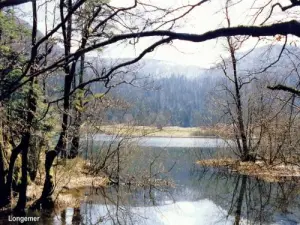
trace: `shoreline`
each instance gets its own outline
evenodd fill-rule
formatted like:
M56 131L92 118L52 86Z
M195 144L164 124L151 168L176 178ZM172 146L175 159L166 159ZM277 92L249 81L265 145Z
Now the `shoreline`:
M111 135L130 136L135 137L148 137L171 138L218 138L222 135L222 136L228 132L224 127L220 128L208 127L188 127L168 126L160 128L153 126L138 126L123 124L115 124L113 125L104 125L98 127L99 131L104 134Z
M98 175L93 176L88 174L86 170L87 165L85 161L80 158L77 158L70 161L65 165L60 164L55 166L56 167L55 176L55 187L53 197L55 205L54 210L59 212L67 207L77 207L82 200L82 196L84 196L84 192L85 188L89 187L93 187L97 188L102 187L107 187L109 180L104 174ZM44 171L40 171L35 180L36 181L31 181L28 187L27 192L27 196L29 200L27 203L29 206L37 200L41 196L44 182Z
M64 167L60 164L56 165L56 175L55 187L53 196L54 204L54 212L60 212L68 207L72 207L74 208L79 207L81 203L84 199L86 188L107 188L115 184L105 173L101 172L96 175L89 174L88 171L90 166L88 162L80 158L76 158L66 162L68 163ZM42 172L36 177L35 181L31 181L27 188L27 195L28 199L27 204L29 207L41 196L43 188L44 182L44 175L43 171L39 171ZM147 178L132 182L130 179L121 181L119 185L128 185L134 188L138 188L149 185L162 187L166 186L170 187L174 187L175 185L172 180L166 179L167 180L159 179L145 179ZM13 208L16 203L16 199L13 199ZM66 172L65 168L69 168Z
M275 165L268 165L262 161L250 162L242 162L238 160L229 158L222 158L218 159L211 159L201 160L196 162L198 165L210 168L214 168L225 169L230 173L237 173L241 175L244 175L257 178L267 182L283 182L289 180L300 182L300 167L293 165L285 165L282 163Z
M198 139L210 138L213 139L221 139L220 137L216 136L170 136L164 135L166 136L152 135L130 135L130 137L137 138L141 138L143 137L150 138L154 137L152 138L180 138L185 139L183 138L189 139L187 138ZM98 134L105 135L119 135L121 137L123 136L119 134L101 133L100 133Z

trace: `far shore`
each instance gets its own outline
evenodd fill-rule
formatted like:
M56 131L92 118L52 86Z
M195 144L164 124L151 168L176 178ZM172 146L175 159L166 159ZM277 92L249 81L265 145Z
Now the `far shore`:
M115 125L109 125L99 126L99 130L105 134L112 135L139 137L145 136L150 137L158 137L165 138L163 137L172 138L216 138L220 137L220 134L224 132L222 128L204 127L188 127L168 126L164 127L146 126L135 126L124 124L117 124Z

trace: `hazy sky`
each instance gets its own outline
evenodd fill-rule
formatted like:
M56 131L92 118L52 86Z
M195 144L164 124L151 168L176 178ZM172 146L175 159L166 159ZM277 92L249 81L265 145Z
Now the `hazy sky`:
M208 67L220 59L220 54L224 55L224 48L221 40L214 40L201 43L195 43L179 41L175 41L172 45L167 45L159 47L152 53L146 56L151 58L171 61L176 63L197 65L203 67ZM222 9L224 1L216 0L212 1L197 8L184 19L180 25L181 28L175 30L180 32L197 33L202 33L210 30L214 28L218 28L223 26L224 18L224 14ZM162 1L156 0L148 0L153 4L168 6L174 6L172 7L183 5L189 3L191 4L199 1L171 0L166 0ZM126 47L120 52L120 46L110 49L111 56L120 55L127 57L132 56L135 52L133 48ZM245 11L248 6L246 3L241 5L242 10L238 12L233 8L231 13L234 21L238 20L242 22L241 19L245 15ZM143 40L140 45L136 48L136 54L139 54L138 48L143 49L151 43L153 43L149 41L154 39ZM121 1L113 0L111 4L116 4ZM251 43L248 43L246 49L252 47ZM125 0L125 2L132 2L129 0Z
M175 41L170 45L165 45L158 48L146 57L149 58L171 61L176 63L197 65L203 67L208 67L220 59L220 55L226 56L223 38L202 43L193 43L181 41ZM175 30L181 32L196 33L200 34L207 31L225 26L224 16L224 11L223 9L225 2L224 0L211 0L211 1L192 11L179 25L180 27ZM253 14L256 10L255 9L249 10L258 6L257 4L263 4L265 0L255 1L256 5L253 6L253 0L241 0L239 4L231 8L230 11L232 26L244 24L248 25L253 18ZM106 49L104 53L105 57L111 57L115 58L122 57L131 58L137 55L146 47L150 45L157 39L153 38L147 38L140 41L140 43L135 46L127 46L118 44ZM199 2L195 0L147 0L147 2L161 6L168 7L172 7L184 5L190 3ZM126 4L132 5L133 0L111 0L110 4L126 6ZM253 38L244 44L242 50L252 49L257 40ZM26 4L21 7L22 11L25 13L30 11L30 4ZM39 17L43 18L45 14L42 6L39 11ZM43 33L44 27L44 23L42 19L39 24L39 28ZM281 4L289 4L289 0L282 0ZM31 19L27 17L26 20L30 21ZM267 44L267 42L263 42L260 44ZM279 18L281 14L275 18ZM52 17L49 21L53 21Z

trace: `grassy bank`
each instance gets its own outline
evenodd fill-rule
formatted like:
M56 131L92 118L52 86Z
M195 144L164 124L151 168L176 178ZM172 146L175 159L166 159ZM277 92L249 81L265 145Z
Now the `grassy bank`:
M182 127L172 126L164 127L160 129L154 126L134 126L123 124L118 124L116 125L111 125L101 126L100 129L103 133L107 134L118 135L143 136L158 137L183 137L181 138L188 137L216 137L220 135L221 129L206 127L186 127L188 128Z
M55 205L56 210L63 209L67 207L78 207L82 198L84 189L87 187L104 187L108 184L108 179L104 176L94 176L88 175L87 170L87 164L82 158L77 158L72 160L67 160L65 163L61 161L54 166L54 171L55 189L54 193ZM28 189L27 195L29 199L28 204L29 206L36 200L40 197L42 192L44 179L44 173L42 169L40 169L34 182L30 182Z
M262 161L250 162L242 162L238 160L227 158L223 158L221 159L214 159L202 160L197 162L198 164L206 167L210 167L221 168L226 169L231 172L236 172L240 174L245 175L256 177L263 180L270 182L282 182L287 180L291 180L300 181L300 167L295 165L285 165L282 163L274 165L268 165Z
M91 175L93 167L89 162L79 157L74 159L65 161L61 160L54 165L54 182L55 188L53 196L55 201L55 211L58 212L68 207L78 208L85 195L86 188L96 188L107 187L112 184L113 180L109 180L108 176L104 173L100 171L95 175ZM146 173L141 179L132 179L132 176L128 176L120 177L120 185L128 185L132 188L149 187L147 186L158 187L174 187L175 185L171 179L161 179L153 177L148 177ZM42 193L45 174L42 167L40 167L35 181L29 183L27 191L28 201L27 203L29 207L40 197ZM17 199L13 199L13 205L16 205Z

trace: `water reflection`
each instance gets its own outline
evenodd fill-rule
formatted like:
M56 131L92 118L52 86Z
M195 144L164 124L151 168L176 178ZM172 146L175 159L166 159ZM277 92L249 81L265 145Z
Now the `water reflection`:
M176 147L185 148L204 147L208 148L219 147L224 147L228 144L227 143L221 139L212 137L212 138L187 138L165 137L152 137L146 136L148 137L142 137L132 138L130 139L137 142L139 146L148 147L169 147L167 148ZM115 141L122 139L122 137L117 137L112 135L100 134L96 134L93 138L94 141L104 141L108 142Z
M300 220L299 209L299 197L297 191L299 188L297 184L289 183L267 183L260 180L239 175L231 175L203 170L197 170L202 174L196 174L198 185L187 187L183 186L179 186L173 189L146 188L134 189L127 187L117 187L94 189L87 189L87 197L79 209L68 209L59 217L55 220L57 224L150 224L219 224L299 224ZM180 201L183 199L191 199L195 200L190 200Z
M300 190L299 184L292 181L281 183L270 183L243 175L231 174L223 170L216 170L201 167L195 163L197 159L212 157L220 152L220 148L168 148L144 147L137 159L128 170L127 173L136 177L140 174L149 173L153 175L158 174L155 178L166 179L172 179L177 186L173 187L165 185L159 186L149 184L142 187L137 187L130 185L113 186L108 188L89 188L85 190L85 196L79 208L69 208L47 221L45 218L42 224L92 224L121 225L125 224L170 225L183 225L247 224L300 224L300 200L299 196ZM157 158L155 166L150 166L154 158Z
M230 174L220 171L216 171L211 173L210 177L205 181L206 177L210 175L206 172L204 177L201 171L198 175L199 179L199 185L203 187L199 189L206 191L203 196L210 196L210 199L220 207L226 210L226 214L223 219L223 224L226 224L233 218L232 224L238 225L239 224L300 224L300 216L299 212L300 206L299 192L300 188L298 183L292 181L283 183L270 183L244 175ZM207 185L206 188L202 185Z

